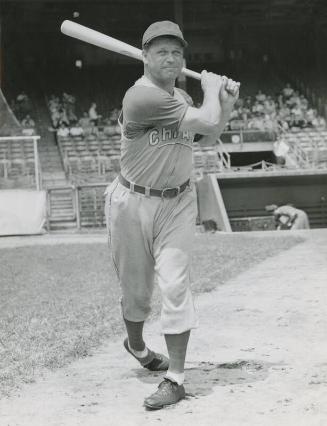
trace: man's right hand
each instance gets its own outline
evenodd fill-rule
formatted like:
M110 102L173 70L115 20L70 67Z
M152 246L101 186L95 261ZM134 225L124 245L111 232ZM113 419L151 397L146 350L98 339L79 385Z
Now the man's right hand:
M207 72L206 70L203 70L201 74L201 84L203 92L205 93L209 92L210 93L215 93L218 95L220 91L221 87L223 83L223 80L222 76L216 74L211 72Z

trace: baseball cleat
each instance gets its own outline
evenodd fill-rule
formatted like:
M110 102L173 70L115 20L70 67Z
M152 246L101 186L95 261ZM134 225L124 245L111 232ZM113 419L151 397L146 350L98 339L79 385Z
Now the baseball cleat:
M149 409L154 410L158 410L170 405L175 404L179 401L185 398L185 389L183 385L179 385L166 378L159 384L157 391L150 396L144 400L144 406Z
M151 371L164 371L168 370L169 364L169 359L165 356L162 354L157 353L148 349L148 354L145 358L140 358L134 355L129 348L128 339L127 337L124 341L124 346L127 351L136 359L138 360L141 365L145 368L149 369Z

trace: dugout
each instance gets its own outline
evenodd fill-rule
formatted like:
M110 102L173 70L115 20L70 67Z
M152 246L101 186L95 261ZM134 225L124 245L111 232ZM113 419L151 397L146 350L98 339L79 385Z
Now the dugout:
M310 222L311 228L319 228L327 226L327 175L319 172L312 172L286 173L282 175L278 173L269 172L261 173L256 172L255 176L248 173L236 174L232 176L215 175L219 186L226 211L231 224L235 224L238 220L241 228L241 219L256 217L263 217L268 216L264 206L271 204L281 205L291 203L296 207L307 212Z

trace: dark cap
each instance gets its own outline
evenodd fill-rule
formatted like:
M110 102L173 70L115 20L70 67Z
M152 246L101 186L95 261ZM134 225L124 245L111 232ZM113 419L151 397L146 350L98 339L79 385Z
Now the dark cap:
M187 47L187 43L184 39L183 35L179 27L176 23L169 21L160 21L152 24L148 27L143 36L142 41L142 47L143 47L152 40L157 37L164 36L171 36L175 37L180 40L184 47Z

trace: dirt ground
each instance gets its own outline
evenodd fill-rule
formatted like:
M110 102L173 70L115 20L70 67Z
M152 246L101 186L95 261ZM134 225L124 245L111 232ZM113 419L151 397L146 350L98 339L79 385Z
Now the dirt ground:
M138 367L137 362L124 350L121 339L112 341L88 358L82 359L54 373L47 372L36 383L27 385L15 395L0 402L0 426L78 426L154 425L241 426L270 425L327 426L327 318L326 314L327 298L327 229L301 232L306 241L253 267L212 292L197 297L196 302L200 323L198 328L192 332L186 367L186 383L187 399L174 406L158 411L146 411L142 405L144 397L154 392L163 373L151 373ZM165 352L164 340L160 332L160 324L156 322L146 325L146 340L151 348Z

